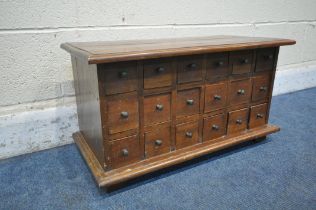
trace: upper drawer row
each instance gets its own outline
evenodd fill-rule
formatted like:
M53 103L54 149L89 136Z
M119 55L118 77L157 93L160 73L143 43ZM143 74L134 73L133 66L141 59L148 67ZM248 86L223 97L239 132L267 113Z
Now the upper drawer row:
M165 87L171 86L173 82L174 68L177 71L176 78L178 84L193 82L203 81L203 67L206 71L206 80L212 81L230 75L247 74L255 67L255 72L268 71L273 69L276 48L265 48L263 49L257 49L255 55L254 50L249 50L210 54L206 55L206 61L204 55L195 55L179 57L176 60L172 58L167 58L148 60L144 61L142 66L144 74L143 88L146 89ZM137 61L131 61L129 62L125 62L109 64L103 64L99 66L99 78L104 86L105 94L108 95L133 91L138 89L138 78Z

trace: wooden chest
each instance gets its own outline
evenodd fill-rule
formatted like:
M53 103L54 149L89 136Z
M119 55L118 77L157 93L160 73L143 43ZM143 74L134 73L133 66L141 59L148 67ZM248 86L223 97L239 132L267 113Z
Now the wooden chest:
M109 186L170 166L247 141L263 138L268 134L278 131L279 127L268 124L269 112L278 54L279 46L295 44L294 40L229 36L214 36L210 37L133 41L107 42L67 43L60 46L71 54L77 103L80 131L73 135L76 143L92 172L99 186Z

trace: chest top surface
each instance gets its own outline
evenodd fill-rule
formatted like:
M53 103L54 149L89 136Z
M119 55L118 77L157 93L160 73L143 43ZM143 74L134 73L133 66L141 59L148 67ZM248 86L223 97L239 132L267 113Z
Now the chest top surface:
M92 42L75 42L62 44L61 47L72 54L86 58L89 64L94 64L116 62L121 61L138 60L174 56L217 52L232 51L238 50L259 48L283 46L284 45L291 45L296 44L294 40L287 39L255 37L231 36L226 36L223 35L219 36L197 37L178 38L147 40L114 41Z

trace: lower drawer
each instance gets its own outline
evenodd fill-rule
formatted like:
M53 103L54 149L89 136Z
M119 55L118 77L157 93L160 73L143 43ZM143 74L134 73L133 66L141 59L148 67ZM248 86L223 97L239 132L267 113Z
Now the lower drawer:
M170 139L171 131L169 126L167 127L162 127L155 130L151 131L145 133L145 154L146 158L152 157L158 155L170 152L170 145L171 137Z
M268 103L263 103L265 104L255 105L257 106L252 106L250 112L250 116L249 127L250 129L253 128L266 124L267 105L267 104Z
M230 134L241 132L247 129L248 117L248 108L244 108L246 109L242 109L234 111L229 112L228 124L227 129L227 133Z
M110 159L110 164L112 169L127 165L139 161L141 157L140 152L140 143L138 135L135 135L131 136L116 140L112 141L109 145Z
M203 123L203 141L206 141L218 138L225 135L226 133L227 118L227 114L225 113L226 114L221 114L213 116L206 118L204 118Z
M199 123L197 120L196 122L192 122L181 124L176 126L176 149L179 149L196 144L199 142Z

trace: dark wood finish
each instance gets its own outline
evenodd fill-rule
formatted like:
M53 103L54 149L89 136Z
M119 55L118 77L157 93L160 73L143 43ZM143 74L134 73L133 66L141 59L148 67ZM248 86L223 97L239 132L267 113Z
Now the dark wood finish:
M171 148L170 146L171 144L171 127L169 126L161 126L153 130L149 131L145 133L145 156L148 158L166 153L170 152Z
M176 149L180 149L188 146L193 145L199 142L199 123L197 120L196 122L192 122L181 124L176 126Z
M177 99L176 104L177 102L177 108L176 113L177 111L177 116L183 115L187 115L198 114L200 111L200 88L195 88L191 89L178 91L177 95Z
M168 121L170 121L171 117L171 95L170 93L166 93L164 94L154 95L145 97L144 100L144 125L148 125L156 123L160 123Z
M137 135L133 135L135 136L131 136L120 139L110 142L110 158L111 166L112 168L116 168L136 162L140 160L140 144L139 139Z
M231 105L235 105L244 103L248 103L250 101L251 93L251 79L247 78L246 79L230 81L229 88L229 104Z
M222 114L217 115L205 118L204 117L203 128L203 141L206 141L215 139L225 135L226 133L227 119L227 115L226 113L222 113Z
M205 99L204 112L210 112L218 109L225 108L227 101L227 82L222 82L218 83L210 85L206 85L205 90Z
M267 71L272 71L273 69L275 57L275 48L262 48L264 49L259 49L257 50L256 67L256 72Z
M136 41L80 43L63 44L62 47L72 53L72 59L80 132L74 134L75 141L88 164L99 186L109 186L163 168L246 141L261 138L280 129L275 126L267 125L279 47L288 44L295 44L292 40L227 36L210 37Z
M265 124L266 123L267 107L267 103L263 103L265 104L255 105L257 106L251 106L250 111L250 117L249 124L249 128L254 128Z
M158 59L156 60L151 60L144 63L144 89L149 89L154 88L171 86L172 84L172 68L173 68L171 59Z
M271 76L270 74L265 74L263 75L255 76L253 79L252 98L252 101L255 101L267 99L269 97Z
M180 83L186 83L191 82L202 81L203 77L202 78L203 60L203 56L199 55L197 56L189 56L181 57L178 59L177 74L177 82Z
M243 131L247 129L248 119L248 117L249 109L247 108L243 109L229 112L228 122L227 131L228 134L232 134L237 133Z
M211 81L215 81L218 79L228 77L229 73L229 54L227 53L216 53L214 54L208 54L206 60L206 80Z

